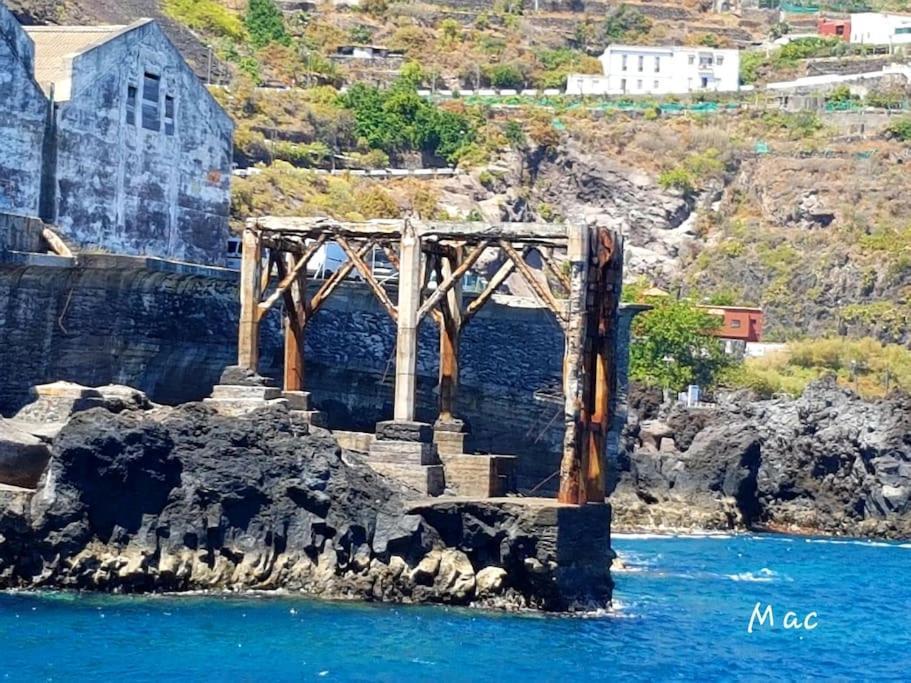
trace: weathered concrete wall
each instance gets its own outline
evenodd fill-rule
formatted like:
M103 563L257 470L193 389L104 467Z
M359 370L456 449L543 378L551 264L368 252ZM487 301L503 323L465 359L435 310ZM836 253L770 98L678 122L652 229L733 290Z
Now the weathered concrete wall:
M82 256L78 268L72 260L55 256L0 254L0 412L9 416L27 399L28 386L64 379L92 386L113 383L129 384L145 391L155 400L171 403L202 398L209 393L224 367L236 361L237 290L235 272L193 267L134 257ZM277 323L271 318L263 338L267 349L278 341Z
M56 222L62 234L79 247L126 254L147 255L215 265L223 264L227 236L233 125L224 111L216 103L157 25L151 22L126 33L74 59L71 100L60 105L57 115ZM157 130L150 130L143 126L144 76L147 72L160 77ZM127 122L128 87L136 87L135 123ZM173 135L165 129L166 97L173 97L174 113Z
M41 182L42 154L48 106L45 96L33 79L34 48L31 39L25 34L12 14L0 2L0 212L29 216L38 216Z

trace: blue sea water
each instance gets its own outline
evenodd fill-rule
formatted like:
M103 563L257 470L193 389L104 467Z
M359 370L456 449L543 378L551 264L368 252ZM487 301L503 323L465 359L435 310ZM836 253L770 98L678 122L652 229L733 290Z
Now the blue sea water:
M617 607L611 614L586 618L490 613L477 610L319 602L290 597L157 596L125 597L57 593L0 595L0 679L13 681L156 680L221 681L548 681L617 679L626 681L685 680L805 680L812 677L842 680L911 680L911 544L758 536L663 537L631 536L614 538L627 569L615 573ZM747 627L756 602L773 606L775 625ZM813 611L816 629L783 629L782 620L789 609L802 618Z

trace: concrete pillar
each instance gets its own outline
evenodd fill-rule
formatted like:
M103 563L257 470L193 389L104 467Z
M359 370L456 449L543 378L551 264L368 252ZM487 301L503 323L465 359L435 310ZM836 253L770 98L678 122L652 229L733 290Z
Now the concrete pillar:
M238 366L257 372L259 356L259 325L260 319L259 304L261 295L262 246L258 233L248 227L243 234L243 247L241 267L240 286L241 311L240 315L238 341Z
M403 230L400 249L398 313L396 351L396 375L394 401L394 421L413 421L415 413L416 371L418 327L418 312L420 305L422 283L421 278L421 242L410 222L406 220Z

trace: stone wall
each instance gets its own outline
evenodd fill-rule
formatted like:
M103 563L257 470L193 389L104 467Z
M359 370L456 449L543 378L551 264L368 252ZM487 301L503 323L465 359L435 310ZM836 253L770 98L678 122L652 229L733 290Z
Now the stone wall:
M48 106L45 96L33 79L34 48L31 40L22 30L13 15L0 2L0 212L31 216L38 216L41 188L42 154Z
M235 272L169 263L154 259L117 256L81 256L78 266L73 259L44 255L0 253L0 412L9 416L27 400L29 386L59 380L68 380L91 386L113 383L127 384L145 391L156 401L172 403L206 397L225 365L235 362L238 310ZM273 315L263 336L266 349L277 344L278 327Z
M75 58L71 98L60 105L57 113L56 222L63 236L78 247L220 265L224 262L229 206L233 125L155 22L149 22L127 32ZM160 76L159 121L156 131L143 126L144 73ZM129 86L136 87L135 124L127 121L127 95ZM165 129L165 97L173 97L174 121L173 135Z

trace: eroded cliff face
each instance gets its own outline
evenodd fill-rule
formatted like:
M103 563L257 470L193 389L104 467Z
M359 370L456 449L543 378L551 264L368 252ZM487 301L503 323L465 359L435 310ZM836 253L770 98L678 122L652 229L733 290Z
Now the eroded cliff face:
M911 537L911 397L903 393L877 402L867 402L825 380L811 385L800 399L750 400L749 396L736 397L712 413L675 408L664 420L650 419L634 420L627 431L628 455L621 460L619 481L611 498L619 527L661 527L722 529L764 528L805 533L902 538Z
M433 602L554 610L605 606L610 600L609 560L583 570L559 557L558 539L541 532L541 520L520 505L479 502L463 506L408 503L410 492L375 473L360 457L341 451L330 433L296 424L286 409L267 407L244 418L221 417L199 403L180 407L113 413L99 407L74 416L54 441L50 463L34 495L0 508L0 588L60 588L131 592L205 590L290 590L321 597L410 602Z

